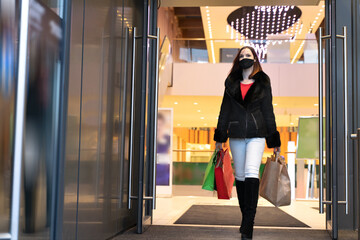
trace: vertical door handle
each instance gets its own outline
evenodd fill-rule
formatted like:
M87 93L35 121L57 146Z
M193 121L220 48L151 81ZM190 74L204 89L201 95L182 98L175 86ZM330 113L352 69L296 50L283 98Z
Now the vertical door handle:
M141 36L136 36L136 27L134 27L133 30L132 45L133 43L132 56L132 67L131 96L131 106L130 137L129 142L130 140L129 157L129 184L128 205L128 209L131 209L131 199L138 199L138 197L132 195L132 175L133 153L133 146L134 138L133 140L134 128L134 111L135 106L134 104L135 72L135 65L136 49L135 44L137 38L141 38ZM155 209L156 187L155 174L156 176L156 140L157 136L156 132L157 122L157 111L155 113L154 122L155 131L154 138L153 169L153 176L154 176L152 197L146 196L145 195L144 199L149 199L153 200L152 208ZM158 27L156 36L148 35L148 38L156 39L157 48L156 49L156 60L155 93L155 107L156 111L158 107L158 68L159 60L158 62L159 42L159 29Z
M346 204L345 209L346 214L348 214L349 208L349 201L348 197L349 193L348 170L348 143L349 139L348 120L348 77L347 70L348 72L347 51L347 28L345 25L343 28L343 35L337 35L337 37L343 39L343 64L344 64L343 68L344 77L343 75L344 101L344 126L345 130L344 134L345 138L345 144L344 148L345 154L345 206Z
M157 152L157 120L158 98L158 76L159 54L159 33L160 31L158 27L157 30L157 35L147 35L148 40L149 39L155 39L156 41L156 51L155 55L156 61L155 68L154 91L154 109L150 109L154 111L154 122L152 126L154 131L153 138L152 137L153 145L152 154L150 151L149 155L153 154L152 155L153 159L152 165L153 169L152 168L153 174L152 189L152 195L150 196L144 196L143 199L148 200L152 200L152 209L156 209L156 174ZM151 98L150 102L153 99Z
M319 172L320 178L319 200L319 211L320 213L324 213L324 199L323 192L324 194L323 183L323 161L324 163L323 154L323 49L322 40L326 39L330 39L330 35L324 36L322 34L322 30L323 30L320 26L319 31L319 52L318 71L319 79L318 88L318 92L319 120L319 164L320 174Z
M155 113L154 122L154 137L153 142L154 140L153 160L153 192L152 190L153 196L153 203L152 205L153 209L156 209L156 175L157 155L157 129L158 109L158 86L159 81L158 77L159 73L159 48L160 32L160 28L157 28L156 47L156 55L155 53L156 60L155 81L155 102L154 109Z
M319 212L324 214L324 203L331 203L331 201L324 201L323 196L323 114L323 79L323 65L322 61L323 57L322 52L322 40L326 39L330 39L330 35L322 36L322 28L319 28L319 152L320 174L320 191ZM345 144L344 148L345 154L345 201L337 202L342 204L345 203L345 213L348 214L349 206L349 201L348 197L349 193L348 170L348 142L349 138L348 123L348 107L347 109L348 101L347 102L348 94L348 76L347 72L348 68L347 55L347 28L345 25L343 28L343 35L336 35L337 38L343 39L344 42L343 47L344 55L343 53L344 74L343 78L344 88L344 110Z
M124 168L123 170L125 155L125 150L124 152L125 146L126 119L127 93L127 82L128 72L127 70L128 66L127 62L128 52L128 48L129 32L130 30L127 26L125 29L125 33L124 56L123 81L123 86L122 105L122 109L121 130L121 138L120 155L121 153L120 162L120 170L122 174L124 170ZM123 178L120 178L120 194L119 198L120 198L119 204L122 204L123 200Z
M137 197L132 196L132 173L133 153L133 145L134 125L134 110L135 106L134 101L134 96L135 90L134 92L135 84L135 67L136 47L136 27L133 28L132 43L132 54L131 81L131 101L130 126L129 147L129 169L128 190L128 209L131 209L131 200L135 198Z

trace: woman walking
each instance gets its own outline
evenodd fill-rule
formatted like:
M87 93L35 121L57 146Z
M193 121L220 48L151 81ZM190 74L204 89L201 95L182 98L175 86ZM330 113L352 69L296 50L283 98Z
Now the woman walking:
M242 221L240 229L241 235L241 239L252 239L254 220L258 201L259 183L259 170L265 146L265 141L269 148L274 148L274 152L279 152L281 143L279 133L276 128L275 116L273 111L271 87L269 77L263 72L258 58L255 51L252 47L248 46L241 48L234 60L232 68L225 82L225 89L217 125L214 136L217 150L222 148L222 144L229 138L230 147L234 163L236 186L239 204L242 214Z

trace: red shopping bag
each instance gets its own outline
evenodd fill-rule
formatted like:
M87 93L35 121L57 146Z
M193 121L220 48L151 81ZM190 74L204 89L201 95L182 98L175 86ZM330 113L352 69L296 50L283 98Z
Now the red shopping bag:
M233 185L235 178L233 174L233 170L231 164L231 159L229 154L228 149L224 150L220 150L218 153L217 158L217 162L215 168L215 177L216 187L218 198L219 199L230 199Z

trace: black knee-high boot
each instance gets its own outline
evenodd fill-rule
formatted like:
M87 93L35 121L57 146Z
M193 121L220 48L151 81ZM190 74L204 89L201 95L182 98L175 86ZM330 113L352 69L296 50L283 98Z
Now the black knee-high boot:
M245 207L244 200L244 181L236 180L236 187L238 200L240 208L242 215L242 221L241 226L239 230L241 233L243 230L244 216L245 210L244 212Z
M244 211L245 211L243 222L242 239L246 240L247 239L252 239L254 222L256 211L258 201L259 189L259 179L257 178L245 178L244 187L244 201L245 207Z

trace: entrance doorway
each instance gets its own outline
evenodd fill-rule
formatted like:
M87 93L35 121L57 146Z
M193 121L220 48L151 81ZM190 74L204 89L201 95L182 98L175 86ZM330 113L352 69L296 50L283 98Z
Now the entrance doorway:
M270 76L273 95L273 101L277 125L282 141L281 153L285 158L292 181L292 204L287 207L275 208L264 199L260 198L256 223L262 224L255 227L295 228L326 229L325 215L319 213L319 186L320 182L318 153L318 117L319 113L318 88L318 45L316 39L318 27L325 27L325 5L321 1L311 7L298 4L291 6L232 6L222 7L212 6L190 7L174 7L174 16L179 22L178 26L186 37L167 40L172 47L172 78L173 86L164 94L160 103L159 115L169 110L173 111L172 126L172 151L172 198L166 198L157 190L161 207L155 210L154 224L161 224L226 225L235 226L240 224L240 213L235 187L230 201L218 200L215 193L202 190L201 186L206 166L215 148L213 137L224 89L224 81L240 48L247 45L255 48L265 73ZM275 212L261 216L264 211L281 210L282 220L289 216L288 223L293 219L299 220L291 224L284 224L279 221L274 221ZM260 169L261 176L267 159L273 154L273 149L266 148ZM164 8L159 10L159 25L161 26L161 16L169 16L168 9ZM190 31L198 20L201 24L196 33ZM226 216L227 210L233 212L234 218ZM217 221L208 220L208 211ZM316 143L308 147L303 146L310 141ZM313 23L308 27L303 24L308 21ZM197 35L200 30L204 36ZM165 77L162 71L159 77ZM251 23L258 28L251 28ZM169 211L173 205L175 210ZM200 218L201 213L205 214Z
M295 2L293 6L274 5L267 8L261 6L260 2L255 6L246 6L253 11L247 12L245 7L235 6L230 7L206 6L206 2L198 5L196 1L187 5L199 9L204 38L171 37L170 30L160 37L161 46L171 48L170 63L165 61L160 67L159 108L173 109L172 146L172 161L168 169L169 184L172 180L173 195L180 192L181 186L176 186L177 181L183 181L190 176L190 180L201 181L200 161L206 162L213 151L212 133L219 108L223 83L227 73L226 63L230 69L232 57L242 43L256 46L258 54L262 55L264 69L270 72L277 68L277 74L273 74L272 82L276 117L279 129L283 132L282 138L283 142L282 154L287 158L295 153L293 166L288 161L288 168L293 172L296 186L294 199L299 198L312 199L314 206L310 205L309 209L326 212L323 227L328 230L333 239L341 238L342 232L357 230L357 222L351 209L355 209L356 193L350 186L355 186L357 171L351 170L355 164L354 146L349 137L353 130L349 126L355 126L358 112L348 112L357 103L348 93L357 78L348 65L352 58L349 49L349 34L341 27L354 28L351 19L358 17L354 13L355 0L347 8L345 3L337 1L315 1L311 3ZM324 150L318 150L317 157L299 157L300 125L305 116L317 120L315 135L325 138L312 139ZM293 14L289 24L280 17L275 17L279 22L272 31L271 16L269 20L258 12L282 8L282 11L301 10ZM198 32L183 12L174 18L179 20L178 25L184 35ZM180 12L186 10L183 5L170 4L164 0L161 7L174 7L174 16L178 6ZM275 32L266 38L260 30L263 23L267 25L262 28ZM246 27L246 21L260 23L254 27ZM202 191L198 181L195 193ZM218 100L213 102L209 96L218 96ZM216 38L219 31L224 33L224 37ZM230 41L239 46L228 47ZM301 108L294 112L286 109ZM171 66L171 70L166 71L167 64ZM145 185L153 185L154 179ZM230 18L239 13L240 17ZM186 192L192 187L185 186ZM323 64L319 64L319 55ZM324 29L320 35L320 27ZM287 40L285 35L291 35ZM207 64L213 64L207 69ZM319 215L314 210L314 216ZM211 110L204 109L211 106ZM206 107L200 110L201 105ZM202 68L196 72L197 67ZM212 76L215 80L210 82ZM161 9L156 13L161 14Z

